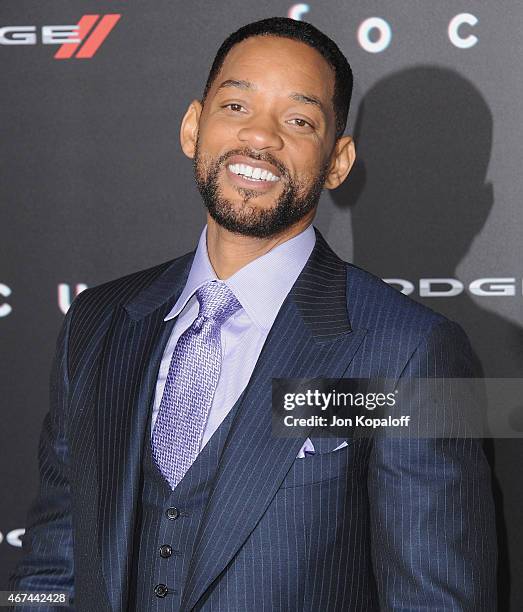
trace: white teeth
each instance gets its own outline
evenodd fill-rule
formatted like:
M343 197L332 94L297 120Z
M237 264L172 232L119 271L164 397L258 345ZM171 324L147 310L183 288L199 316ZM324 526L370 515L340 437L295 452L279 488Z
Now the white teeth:
M280 177L275 176L271 172L267 170L263 170L259 167L255 168L250 166L246 164L232 164L228 166L230 171L238 175L242 175L254 181L266 181L275 182L280 180Z

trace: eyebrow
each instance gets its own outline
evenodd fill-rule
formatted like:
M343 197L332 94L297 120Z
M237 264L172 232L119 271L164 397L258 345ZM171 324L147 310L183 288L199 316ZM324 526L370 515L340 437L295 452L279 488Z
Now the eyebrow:
M224 88L233 87L243 89L249 89L253 90L256 89L255 85L249 81L232 79L228 79L219 84L218 90Z
M323 105L321 101L317 98L313 96L304 94L302 93L294 92L289 95L289 98L301 103L310 104L318 107L321 112L325 115L325 110Z
M294 101L315 106L319 109L322 114L326 117L326 112L323 103L318 98L313 95L295 92L292 92L288 97ZM218 91L224 88L235 88L253 91L258 89L253 83L245 80L231 79L227 79L220 84L217 90Z

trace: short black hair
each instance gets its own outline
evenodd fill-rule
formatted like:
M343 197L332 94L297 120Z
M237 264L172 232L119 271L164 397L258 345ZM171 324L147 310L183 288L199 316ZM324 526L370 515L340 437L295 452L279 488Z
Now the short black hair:
M335 114L336 132L336 139L342 136L346 126L353 85L353 77L351 68L349 63L334 41L311 24L306 22L283 17L272 17L247 24L231 34L221 45L214 59L203 93L202 102L204 103L208 93L223 64L226 57L232 47L246 39L257 36L272 36L293 39L304 43L318 51L325 59L333 70L335 79L333 99L333 106Z

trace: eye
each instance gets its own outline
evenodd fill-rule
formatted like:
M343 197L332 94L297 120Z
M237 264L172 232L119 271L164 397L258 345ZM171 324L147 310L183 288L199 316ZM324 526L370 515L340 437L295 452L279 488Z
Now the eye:
M229 106L231 110L235 112L239 112L241 110L240 109L244 108L241 104L237 103L229 103L224 105L223 104L222 108L229 108Z
M305 120L301 118L297 118L290 120L291 124L293 122L298 122L293 125L296 125L298 127L307 127L313 128L312 124Z

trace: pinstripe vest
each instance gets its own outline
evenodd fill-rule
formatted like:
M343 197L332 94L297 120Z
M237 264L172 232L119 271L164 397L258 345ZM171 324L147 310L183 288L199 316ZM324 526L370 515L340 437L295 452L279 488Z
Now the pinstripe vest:
M235 405L207 443L173 492L155 465L151 450L150 437L151 419L148 425L142 463L143 474L141 502L141 521L136 538L137 542L133 575L135 579L131 581L130 610L154 612L178 611L185 580L192 554L194 542L214 479L220 456L240 400Z

